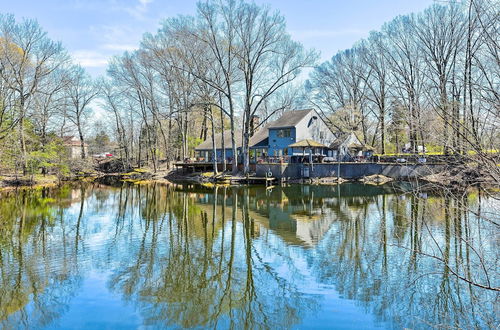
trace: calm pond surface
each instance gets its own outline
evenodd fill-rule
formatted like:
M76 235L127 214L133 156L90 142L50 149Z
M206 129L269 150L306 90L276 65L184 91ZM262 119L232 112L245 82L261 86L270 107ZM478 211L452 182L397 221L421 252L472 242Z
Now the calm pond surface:
M128 328L334 328L338 329L379 328L496 328L499 323L498 292L481 286L499 287L499 202L490 196L474 193L461 197L394 191L389 187L349 184L338 186L286 186L267 190L263 187L217 188L165 185L127 185L113 187L95 184L0 194L0 328L63 328L123 329Z

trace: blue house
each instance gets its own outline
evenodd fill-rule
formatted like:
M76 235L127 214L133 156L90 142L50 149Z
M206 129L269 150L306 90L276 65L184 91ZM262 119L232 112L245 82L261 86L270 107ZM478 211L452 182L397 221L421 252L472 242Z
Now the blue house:
M305 110L297 110L285 112L280 118L275 121L268 123L256 131L252 136L250 140L250 152L251 158L255 163L261 159L266 159L270 158L292 161L301 157L306 157L320 159L323 157L333 157L333 151L329 146L338 137L330 129L314 109L309 109ZM215 139L218 160L222 160L223 155L222 148L222 142L224 142L225 156L227 160L231 160L233 156L231 145L231 137L229 131L225 131L224 136L220 133L216 134ZM196 154L199 160L211 161L213 150L212 138L210 137L195 148ZM237 150L241 152L242 140L242 136L241 131L237 131L235 139Z

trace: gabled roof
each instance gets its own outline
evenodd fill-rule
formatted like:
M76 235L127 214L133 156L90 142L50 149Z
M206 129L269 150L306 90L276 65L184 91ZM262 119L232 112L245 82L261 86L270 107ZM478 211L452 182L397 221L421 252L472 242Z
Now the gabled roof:
M269 137L268 127L275 122L271 122L258 129L250 139L249 143L249 147L253 147L261 143ZM195 146L195 150L212 150L213 148L212 139L210 135L206 140L196 147ZM230 130L226 129L224 132L224 145L226 149L232 149L231 135ZM237 148L242 146L242 130L235 130L235 140ZM215 135L216 145L217 149L221 149L222 145L222 133L218 133Z
M348 145L351 140L351 143L355 141L357 142L361 142L357 138L354 133L350 132L342 132L337 134L337 138L331 143L329 147L334 149L339 147L339 146L343 145L347 147L346 142Z
M61 140L62 138L63 145L68 146L81 146L81 141L77 138L74 136L62 136ZM88 146L87 143L84 143L84 146Z
M195 146L195 150L212 150L213 148L212 138L210 135L206 140L196 147ZM227 150L232 148L231 133L229 129L224 130L224 146ZM215 141L217 149L221 149L222 145L222 133L215 133ZM235 133L235 141L237 148L242 147L241 135L241 131L237 130Z
M269 138L269 129L268 131L269 126L273 124L275 122L270 122L263 126L258 129L250 139L249 143L249 147L252 147L257 145Z
M285 112L278 120L269 123L258 129L250 139L249 143L249 147L253 147L263 143L269 136L269 129L290 127L294 127L310 113L316 111L312 109L308 109L304 110L294 110ZM196 147L195 150L213 150L212 138L210 136L209 138ZM226 149L232 149L230 129L224 131L224 144ZM237 148L242 147L242 133L240 129L235 132L235 140ZM217 133L215 137L217 149L220 149L222 145L222 133ZM327 146L321 145L322 148Z
M270 129L277 128L290 127L294 127L307 115L311 112L315 110L311 109L308 109L306 110L296 110L284 112L282 116L267 127Z
M360 149L365 150L372 151L375 149L371 146L363 144L353 132L341 132L343 133L339 133L338 137L330 144L330 148L335 149L342 145L345 147L353 149Z
M300 148L315 147L326 148L328 147L316 141L309 139L305 139L289 145L288 147L295 148Z

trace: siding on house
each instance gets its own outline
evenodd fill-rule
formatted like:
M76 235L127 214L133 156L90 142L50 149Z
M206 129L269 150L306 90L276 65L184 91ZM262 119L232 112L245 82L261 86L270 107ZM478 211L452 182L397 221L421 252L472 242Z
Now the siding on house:
M212 149L206 150L207 149L204 149L200 150L196 150L198 154L198 157L204 158L207 161L211 161L212 159L213 150ZM225 151L225 155L226 159L231 158L233 157L233 153L232 148L226 148ZM223 154L223 150L221 149L216 149L217 159L222 160Z
M288 153L287 147L291 144L296 142L296 127L288 127L286 128L273 128L269 129L269 156L281 156ZM285 130L290 131L289 136L282 137L278 135Z
M295 127L298 133L294 142L299 141L306 139L311 139L325 145L329 145L335 138L334 134L321 118L315 110L311 110L299 121Z
M74 136L64 136L63 138L62 136L63 144L69 157L75 159L81 158L81 143L79 139ZM88 155L88 147L87 143L84 143L84 150L86 155Z
M269 126L269 156L278 156L286 154L290 155L297 154L302 154L302 149L295 149L291 150L288 146L289 145L302 140L311 139L322 144L328 145L335 139L335 135L328 127L315 110L311 109L305 110L298 110L287 112L279 119ZM289 137L282 137L278 136L278 132L284 129L290 129L291 131Z

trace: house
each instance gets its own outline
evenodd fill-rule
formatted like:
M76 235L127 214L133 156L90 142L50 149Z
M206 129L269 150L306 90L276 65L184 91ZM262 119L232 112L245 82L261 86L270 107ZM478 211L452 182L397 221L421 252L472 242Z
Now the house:
M278 159L282 161L297 162L311 161L318 162L325 157L335 157L334 151L331 147L332 143L338 140L342 133L334 134L314 109L287 111L280 118L275 121L268 123L253 133L249 145L251 162L257 162L261 159ZM220 133L216 134L215 139L217 150L217 159L221 161L223 157L222 146L224 140L225 155L228 162L233 156L230 130L224 131L224 136ZM212 161L213 147L212 138L210 137L195 148L197 160ZM235 140L238 152L241 152L242 142L242 131L235 131ZM362 145L357 139L349 140L349 144L354 143ZM257 127L258 123L254 117L251 127ZM343 156L347 152L341 152Z
M254 155L260 157L266 157L268 148L268 135L267 126L264 126L256 131L249 141L251 155ZM224 154L229 163L233 157L232 142L230 130L225 130L223 137L221 133L215 133L215 142L217 150L217 159L221 161ZM201 161L212 161L213 145L212 137L210 137L195 148L196 158ZM237 148L238 154L241 152L242 146L242 130L235 130L235 143ZM224 142L224 149L225 153L223 153L222 142Z
M338 133L336 138L329 146L333 153L332 157L338 160L340 156L340 161L353 161L362 158L368 158L372 156L374 151L373 147L363 144L354 133L350 132L349 133Z
M327 145L336 138L334 134L313 108L306 110L287 111L277 120L268 125L268 155L280 157L283 156L302 156L305 150L299 146L293 147L295 143L306 140L312 140L320 144ZM326 149L320 150L317 147L316 151L323 156L328 156Z
M315 151L316 155L328 156L327 145L336 138L334 134L323 121L315 110L311 109L299 110L285 112L278 120L268 123L256 130L250 139L249 145L251 158L254 162L261 158L274 157L278 158L283 157L289 158L293 156L303 156L305 149L299 145L293 145L301 140L312 140L321 144L323 148L309 149L308 153ZM231 138L230 131L226 130L223 137L221 133L216 134L215 139L217 150L217 159L221 161L223 156L222 145L222 141L224 141L225 155L229 162L233 157ZM209 138L196 147L195 150L198 160L210 161L212 159L213 149L212 137ZM242 134L239 130L235 132L235 142L239 153L241 151L242 143ZM258 126L258 117L253 119L252 126L254 127Z
M74 136L63 136L62 138L64 147L67 151L69 157L73 159L76 159L81 158L81 144L80 139L79 139ZM84 148L86 155L88 152L88 146L85 142L84 144Z

